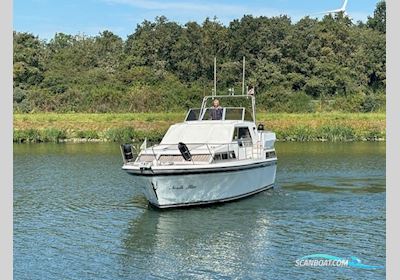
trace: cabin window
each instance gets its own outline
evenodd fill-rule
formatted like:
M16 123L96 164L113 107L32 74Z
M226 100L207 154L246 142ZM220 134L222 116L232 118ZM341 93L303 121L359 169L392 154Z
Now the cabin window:
M241 140L250 141L252 140L250 132L248 127L239 127L235 128L233 140Z
M235 127L234 133L233 140L239 142L239 146L252 146L252 140L250 132L248 127L237 127L236 129Z
M251 135L248 127L240 127L242 128L238 128L238 138L240 139L247 140L251 140Z
M242 120L243 118L243 108L227 108L225 114L225 120Z
M244 120L247 121L253 121L253 118L251 113L247 110L245 110Z
M272 158L276 157L276 153L273 151L271 152L266 152L266 156L267 160L268 158Z
M230 151L228 154L228 152L218 153L214 155L214 160L216 161L232 159L236 159L236 156L234 151Z
M187 114L185 121L194 121L199 120L200 114L200 109L190 109L188 113Z

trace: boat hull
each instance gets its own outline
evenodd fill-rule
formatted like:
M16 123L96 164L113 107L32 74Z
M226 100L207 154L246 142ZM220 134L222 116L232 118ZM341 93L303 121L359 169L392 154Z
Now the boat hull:
M275 181L276 171L276 161L257 165L253 167L229 171L213 172L194 172L176 175L172 174L162 174L144 175L132 173L136 185L142 187L144 194L150 203L159 208L183 207L230 201L252 195L273 187Z

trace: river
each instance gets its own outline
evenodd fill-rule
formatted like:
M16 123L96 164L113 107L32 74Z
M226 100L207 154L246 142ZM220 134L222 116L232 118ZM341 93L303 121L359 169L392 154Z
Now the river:
M363 264L385 266L385 194L385 143L277 143L278 164L276 188L235 202L206 207L160 211L150 207L130 176L121 171L121 158L118 144L14 144L14 279L385 279L385 270L348 267L298 267L295 261L305 255L324 254L347 258L355 255Z

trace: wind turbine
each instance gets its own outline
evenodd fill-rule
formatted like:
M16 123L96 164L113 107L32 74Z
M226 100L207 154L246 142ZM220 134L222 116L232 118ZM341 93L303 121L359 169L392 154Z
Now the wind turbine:
M342 7L338 9L327 11L315 14L315 15L319 14L330 15L334 14L338 14L342 12L343 12L344 15L347 16L346 9L348 2L348 0L344 0Z

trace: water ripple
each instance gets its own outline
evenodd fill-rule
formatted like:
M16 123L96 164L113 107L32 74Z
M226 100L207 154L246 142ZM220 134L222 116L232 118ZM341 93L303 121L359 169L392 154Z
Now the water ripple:
M14 174L14 275L16 279L240 279L332 279L334 274L338 279L383 279L386 271L373 271L325 268L295 268L294 263L297 258L314 253L323 253L346 257L353 255L370 264L385 265L385 164L384 147L377 145L304 145L279 143L278 148L279 156L277 186L273 189L240 201L205 207L160 211L151 207L127 174L121 171L118 145L107 144L63 145L43 145L15 146Z

